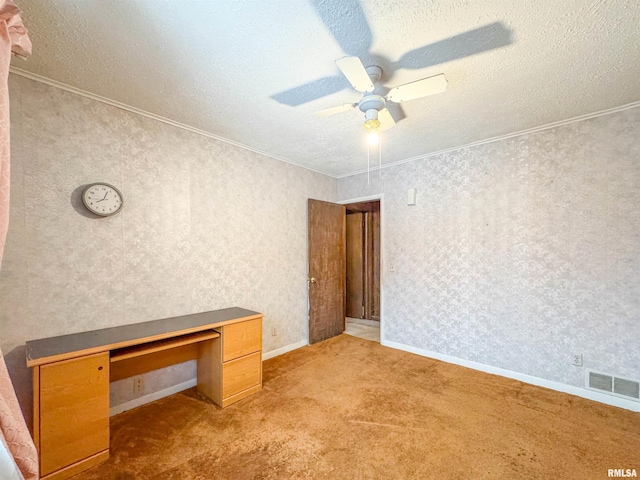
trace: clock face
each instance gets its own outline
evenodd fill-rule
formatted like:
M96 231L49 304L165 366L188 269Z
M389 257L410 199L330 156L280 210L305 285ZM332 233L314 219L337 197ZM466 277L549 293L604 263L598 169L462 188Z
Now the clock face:
M86 208L95 214L102 216L108 216L116 214L121 210L123 203L123 197L119 190L113 186L105 183L96 183L90 185L85 188L82 194L82 200Z

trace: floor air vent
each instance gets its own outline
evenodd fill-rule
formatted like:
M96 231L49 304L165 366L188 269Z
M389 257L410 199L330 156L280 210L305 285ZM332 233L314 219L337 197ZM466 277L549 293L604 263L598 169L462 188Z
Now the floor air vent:
M620 377L593 371L587 371L586 387L593 390L601 391L622 397L640 401L640 381Z

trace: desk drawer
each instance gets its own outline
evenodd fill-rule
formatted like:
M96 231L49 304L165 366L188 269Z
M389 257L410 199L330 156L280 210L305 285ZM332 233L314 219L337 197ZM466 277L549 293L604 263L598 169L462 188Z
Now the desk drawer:
M223 341L223 356L222 361L224 362L250 354L261 350L262 346L262 320L260 319L251 320L224 326Z
M261 382L261 352L258 352L223 364L223 400L245 390L260 384Z

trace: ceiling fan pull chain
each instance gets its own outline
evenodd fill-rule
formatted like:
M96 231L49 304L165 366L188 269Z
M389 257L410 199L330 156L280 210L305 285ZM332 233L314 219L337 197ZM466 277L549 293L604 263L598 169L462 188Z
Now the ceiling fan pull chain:
M379 159L379 177L381 180L381 139L380 137L378 141Z
M370 146L367 142L367 185L371 184L370 183Z

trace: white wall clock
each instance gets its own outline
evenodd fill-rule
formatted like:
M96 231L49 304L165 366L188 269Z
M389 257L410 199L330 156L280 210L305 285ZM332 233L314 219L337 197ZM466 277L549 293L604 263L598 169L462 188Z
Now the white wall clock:
M93 213L100 216L109 216L114 215L122 209L123 203L123 197L120 191L115 187L107 183L99 182L87 186L82 193L82 201L86 208Z

